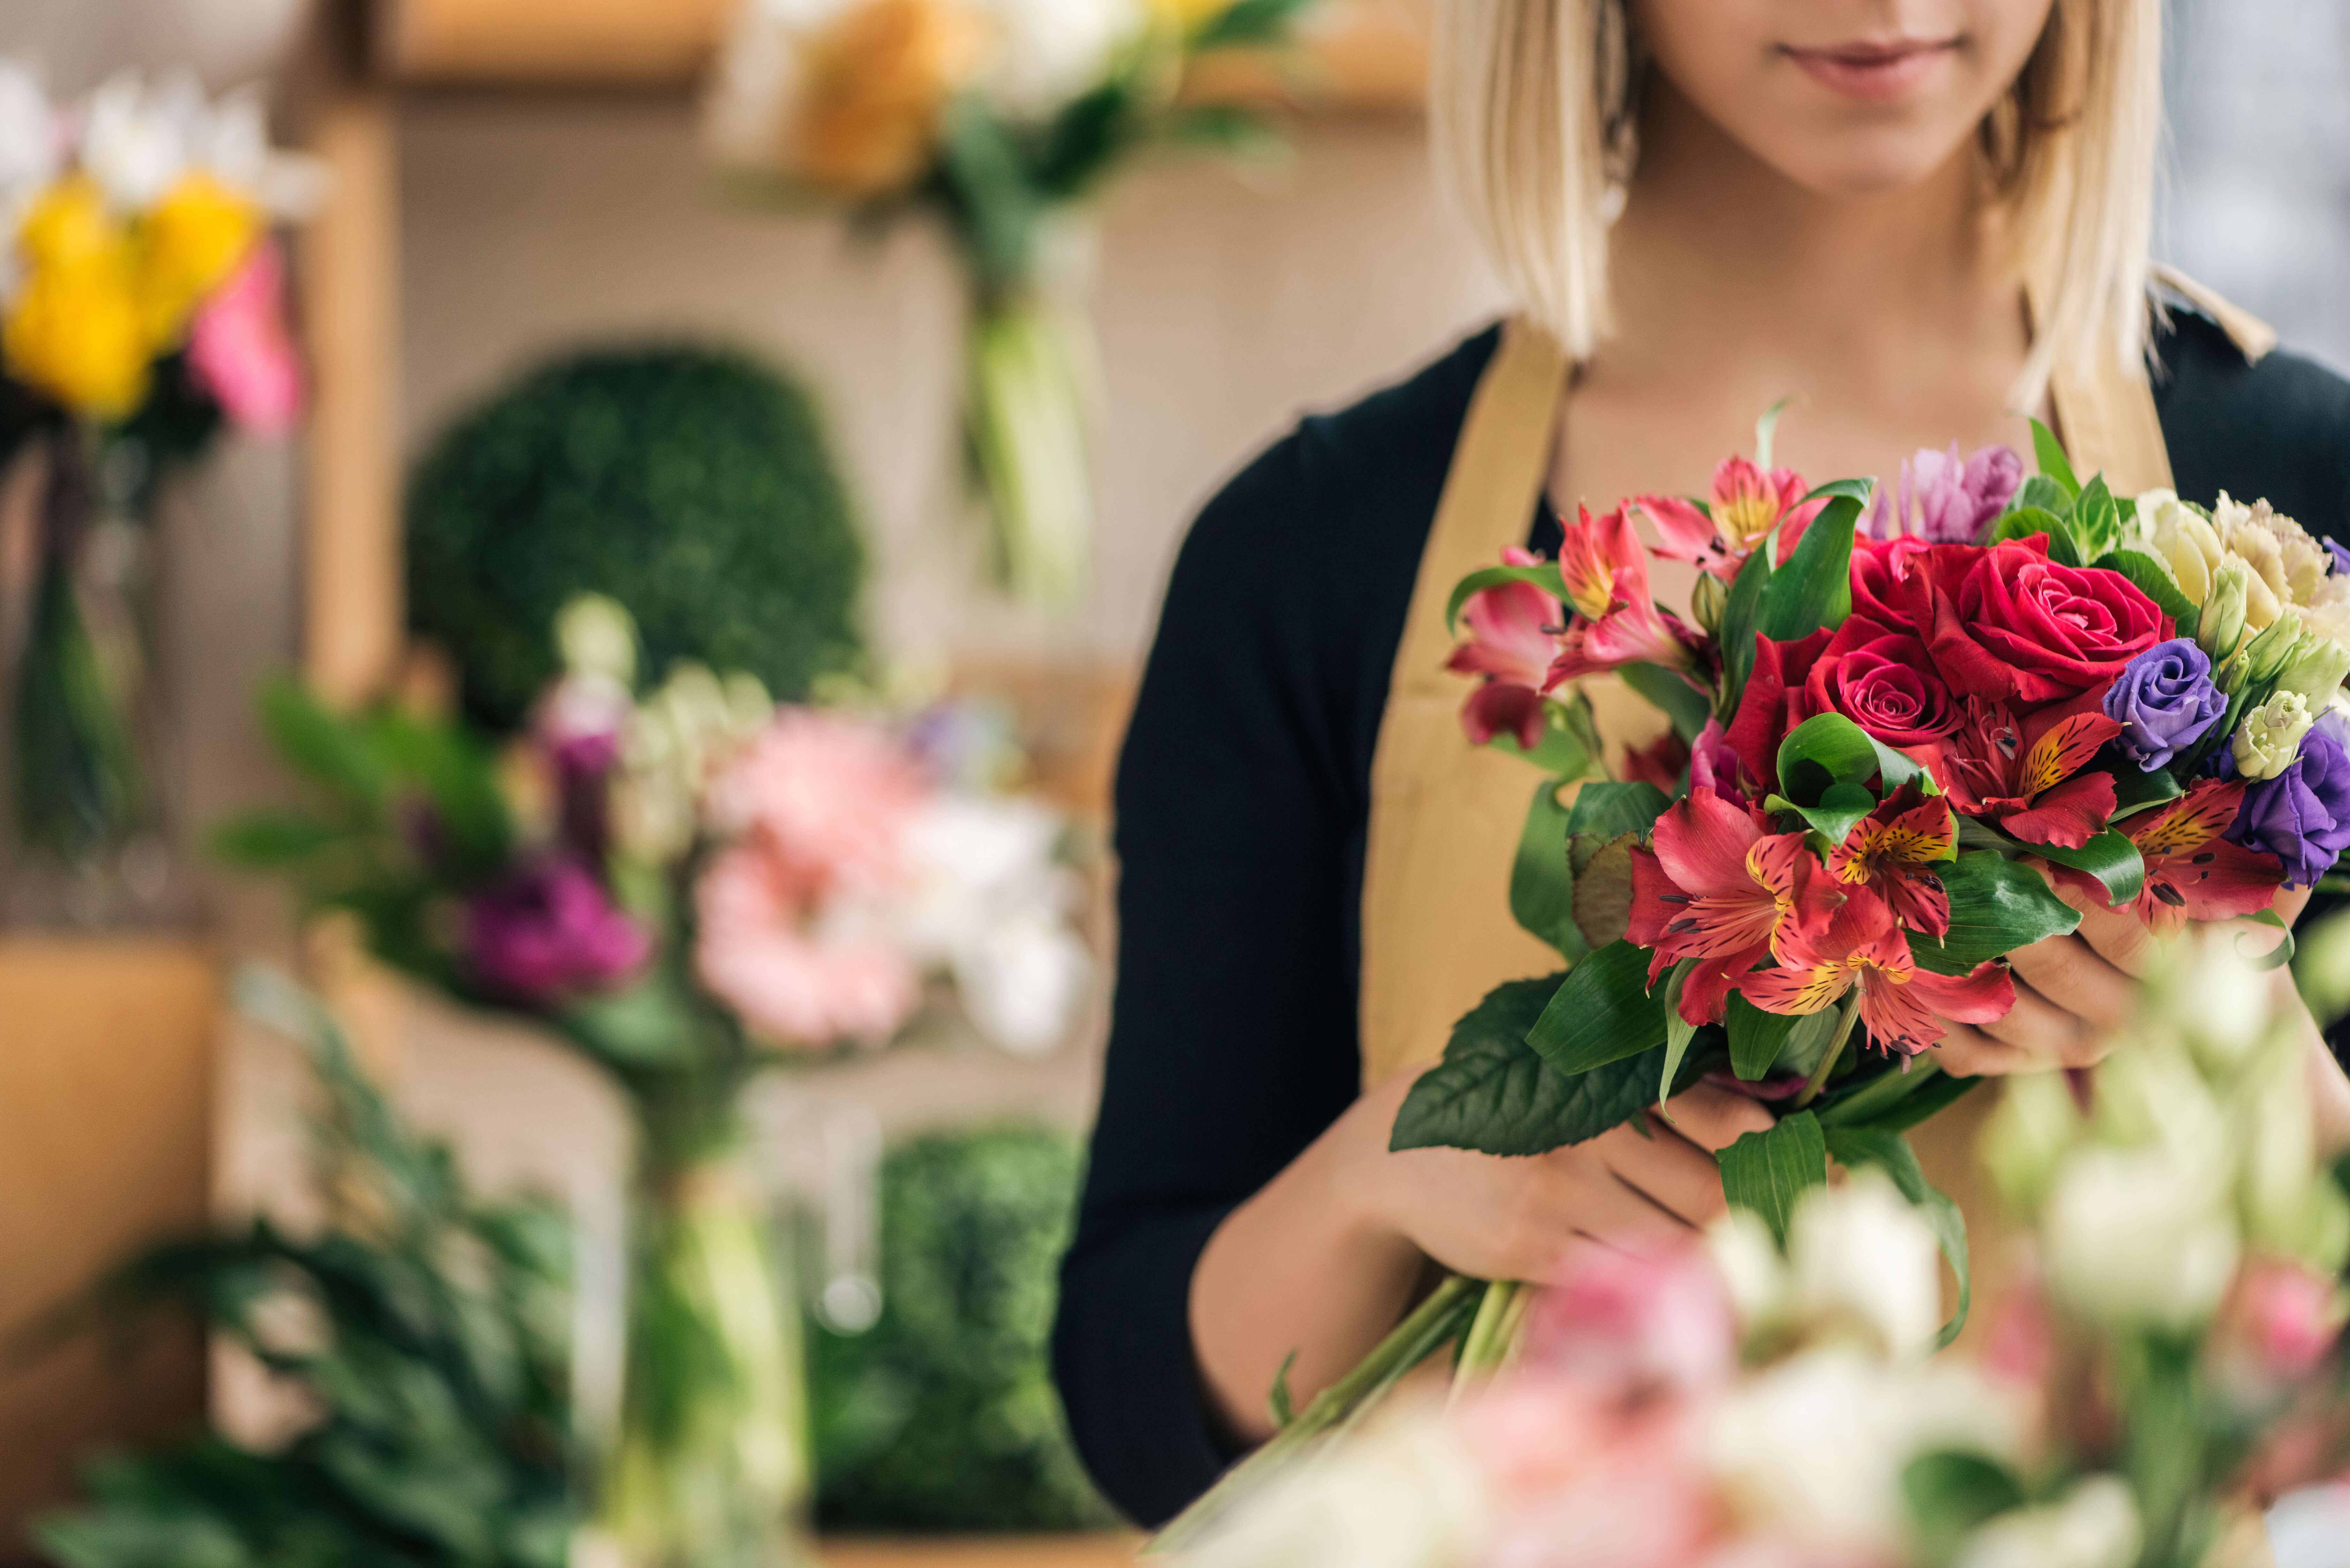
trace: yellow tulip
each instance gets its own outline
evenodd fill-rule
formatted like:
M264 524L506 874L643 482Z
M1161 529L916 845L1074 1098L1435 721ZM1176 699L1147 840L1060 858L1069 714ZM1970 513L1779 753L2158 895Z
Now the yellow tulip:
M11 376L48 395L78 416L119 421L134 411L146 396L151 355L139 299L126 265L104 255L77 265L37 265L26 279L0 327L0 353Z
M109 209L102 190L87 176L74 175L52 182L31 204L18 230L17 244L26 264L35 268L119 265L127 252L128 234Z
M900 189L920 175L932 157L942 105L975 71L986 53L987 35L980 18L956 0L867 0L840 16L809 47L802 102L795 124L789 128L788 164L807 182L843 195L867 198Z
M182 177L148 211L140 225L140 300L151 345L161 350L176 345L192 311L244 261L262 230L262 215L254 202L200 171Z

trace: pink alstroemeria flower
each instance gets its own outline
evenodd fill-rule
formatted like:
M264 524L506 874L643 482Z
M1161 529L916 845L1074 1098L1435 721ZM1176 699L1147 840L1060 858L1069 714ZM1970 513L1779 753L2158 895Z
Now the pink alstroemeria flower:
M2237 782L2204 778L2192 784L2183 796L2120 825L2139 851L2145 865L2144 885L2131 909L2154 934L2167 940L2178 934L2189 919L2217 920L2251 914L2271 907L2284 874L2278 857L2248 849L2221 836L2236 817L2246 786ZM2052 866L2053 877L2105 903L2105 888L2085 872Z
M1485 676L1461 710L1463 728L1472 743L1482 745L1500 733L1513 733L1523 751L1537 745L1546 722L1541 691L1546 680L1565 615L1560 602L1530 583L1506 583L1471 594L1461 611L1471 639L1456 648L1446 667L1453 672ZM1504 550L1505 564L1522 566L1537 565L1540 557L1521 548Z
M2013 981L1997 962L1986 960L1963 977L1945 977L1916 965L1905 935L1885 901L1865 888L1854 888L1823 930L1791 929L1775 952L1781 967L1743 976L1738 988L1755 1007L1782 1014L1813 1014L1835 1004L1857 983L1860 1020L1875 1041L1887 1051L1914 1056L1942 1038L1944 1020L1978 1024L2004 1017L2014 1002Z
M1649 516L1662 542L1654 552L1661 557L1687 561L1726 581L1732 578L1757 543L1785 520L1779 538L1778 561L1783 562L1825 502L1803 503L1809 487L1800 475L1783 467L1765 472L1747 458L1733 455L1718 465L1705 510L1679 496L1642 495L1627 504Z
M1622 506L1597 518L1579 506L1577 522L1565 529L1560 561L1561 576L1576 617L1560 639L1543 689L1546 691L1567 680L1642 660L1681 671L1692 668L1696 636L1676 618L1658 608L1651 595L1646 558Z
M188 370L240 430L261 436L285 435L297 421L304 398L301 364L284 316L284 262L276 240L266 239L255 245L239 269L208 298L193 317L187 349Z
M1908 748L1908 753L1927 766L1955 808L1965 816L1990 818L2012 837L2030 843L2079 849L2105 829L2117 801L2111 774L2079 772L2123 726L2102 711L2102 692L2091 691L2069 701L2046 705L2019 722L2005 704L1968 697L1960 722L1950 733L1929 744Z

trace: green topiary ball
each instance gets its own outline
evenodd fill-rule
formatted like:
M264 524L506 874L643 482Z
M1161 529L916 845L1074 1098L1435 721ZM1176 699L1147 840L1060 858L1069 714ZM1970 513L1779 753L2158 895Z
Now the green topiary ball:
M819 1521L829 1529L879 1532L1035 1532L1108 1527L1118 1517L1094 1490L1072 1448L1048 1365L1048 1341L1080 1172L1080 1148L1068 1135L1039 1128L1004 1127L928 1135L889 1153L880 1179L882 1316L866 1334L845 1338L811 1324L811 1404L816 1438Z
M757 674L781 700L803 698L817 676L857 668L862 652L856 615L865 565L863 546L819 421L806 393L772 369L741 354L682 345L591 350L546 366L459 421L417 465L406 509L409 615L413 630L443 645L461 670L468 711L501 731L516 726L557 665L551 628L560 606L581 591L606 593L629 608L643 638L646 676L657 680L679 659Z

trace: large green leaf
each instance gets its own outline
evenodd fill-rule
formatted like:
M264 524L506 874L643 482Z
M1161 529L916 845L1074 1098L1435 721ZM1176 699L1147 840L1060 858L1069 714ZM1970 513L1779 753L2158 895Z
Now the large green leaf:
M1676 733L1685 742L1693 742L1710 718L1711 710L1707 696L1675 671L1652 663L1636 662L1623 666L1618 672L1634 691L1669 717Z
M1965 1221L1956 1203L1929 1182L1908 1141L1898 1133L1879 1127L1838 1127L1825 1129L1826 1150L1849 1170L1872 1166L1884 1171L1930 1227L1958 1282L1958 1298L1952 1316L1941 1328L1935 1349L1948 1345L1963 1328L1970 1309L1971 1289Z
M1757 1081L1768 1076L1797 1019L1795 1015L1773 1013L1753 1006L1742 993L1733 992L1729 998L1724 1019L1732 1071L1741 1080Z
M1568 813L1565 830L1570 835L1593 834L1609 841L1628 833L1644 836L1669 804L1662 791L1648 782L1590 781L1582 785Z
M2041 473L2058 486L2069 500L2080 495L2082 488L2072 469L2062 443L2049 428L2035 418L2031 421L2035 456Z
M1635 1055L1662 1044L1666 1036L1662 1000L1648 991L1648 950L1621 940L1596 950L1575 965L1528 1033L1527 1041L1555 1070L1573 1075Z
M2043 939L2069 933L2079 926L2080 915L2057 898L2039 871L1990 850L1966 850L1938 872L1950 905L1950 925L1940 940L1912 932L1908 942L1918 966L1946 975L1965 975L1978 964Z
M2098 560L2116 548L2121 540L2121 514L2102 473L2093 476L2076 500L2068 521L2076 553L2084 564Z
M1839 782L1826 786L1815 805L1801 805L1774 794L1765 798L1766 810L1790 812L1802 818L1807 826L1823 836L1830 846L1842 843L1857 823L1874 810L1878 803L1876 795L1862 784Z
M1571 919L1586 952L1622 940L1627 931L1631 909L1631 854L1636 839L1627 833L1611 840L1602 840L1596 835L1574 835L1569 840L1569 862L1574 879L1571 890Z
M1987 545L2031 538L2035 535L2046 535L2051 542L2053 550L2058 543L2069 540L2064 516L2043 506L2017 504L1996 519L1984 541Z
M1939 1449L1921 1454L1908 1464L1901 1476L1902 1490L1921 1563L1944 1565L1954 1562L1976 1531L1998 1516L2026 1505L2031 1498L2021 1481L2004 1463L1970 1449Z
M1783 1241L1793 1211L1805 1190L1826 1184L1826 1146L1822 1128L1812 1113L1804 1111L1789 1116L1766 1131L1747 1133L1717 1155L1728 1201L1754 1211L1769 1225L1774 1236Z
M2144 863L2137 846L2124 834L2110 829L2093 837L2078 850L2043 845L2021 845L2022 852L2087 873L2097 879L2106 890L2110 906L2119 907L2135 900L2144 887Z
M1461 1147L1500 1156L1530 1156L1599 1136L1656 1102L1665 1052L1662 1046L1575 1075L1558 1073L1527 1045L1526 1035L1565 977L1554 975L1544 979L1507 982L1492 992L1455 1025L1441 1064L1416 1080L1398 1115L1389 1143L1393 1149L1440 1147Z
M1840 784L1861 785L1878 776L1888 793L1922 772L1916 761L1874 739L1849 719L1835 713L1822 713L1802 722L1782 741L1776 762L1783 795L1797 805L1820 802L1830 786Z
M1755 629L1774 640L1795 640L1821 628L1838 627L1850 613L1850 564L1855 525L1868 497L1869 486L1863 481L1839 481L1816 490L1806 499L1825 498L1825 504L1805 529L1792 553L1771 575L1762 592Z
M1856 1079L1821 1105L1818 1114L1824 1127L1873 1127L1901 1132L1929 1118L1975 1087L1981 1079L1950 1076L1931 1061L1912 1061L1905 1066L1890 1065L1871 1078Z
M1558 782L1545 777L1534 792L1525 817L1511 877L1509 896L1512 914L1522 927L1573 960L1589 950L1575 924L1574 878L1569 864L1565 826L1568 813L1557 802Z
M1773 574L1768 548L1753 549L1737 574L1727 595L1718 633L1723 669L1716 711L1726 722L1733 712L1756 656L1757 624L1764 591Z

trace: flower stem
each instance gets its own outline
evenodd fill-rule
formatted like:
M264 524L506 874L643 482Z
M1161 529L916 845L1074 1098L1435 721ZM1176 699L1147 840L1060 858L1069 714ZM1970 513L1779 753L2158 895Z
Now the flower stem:
M1794 1105L1799 1109L1808 1106L1821 1093L1838 1061L1858 1019L1859 988L1856 984L1848 993L1843 1004L1843 1013L1835 1033Z
M1318 1394L1291 1423L1227 1473L1207 1492L1145 1544L1141 1555L1170 1553L1193 1543L1224 1517L1233 1504L1311 1452L1316 1438L1355 1421L1375 1406L1400 1379L1469 1327L1483 1303L1484 1282L1452 1274L1446 1280L1355 1368Z
M1522 1303L1526 1294L1525 1287L1516 1282L1496 1281L1486 1286L1474 1317L1462 1338L1450 1397L1456 1402L1463 1392L1498 1369L1506 1361L1513 1346L1515 1326L1523 1320Z

